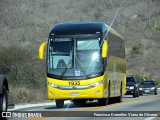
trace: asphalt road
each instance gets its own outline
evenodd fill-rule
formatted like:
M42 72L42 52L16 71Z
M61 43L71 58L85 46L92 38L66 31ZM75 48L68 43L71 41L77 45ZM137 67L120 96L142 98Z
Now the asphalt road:
M142 96L135 98L129 95L124 96L123 98L123 102L119 103L111 103L105 106L101 106L100 107L97 101L89 102L84 106L78 106L72 105L74 104L69 101L65 101L65 103L64 108L58 109L56 108L55 103L43 104L33 105L35 104L29 105L23 105L19 108L17 105L15 109L9 109L9 111L20 111L25 112L23 111L32 112L48 111L43 113L46 117L32 118L24 118L16 117L8 118L8 120L76 120L74 119L82 120L86 120L84 119L91 120L104 120L108 119L113 120L139 120L160 120L160 117L154 117L158 114L156 113L158 110L160 113L160 90L159 90L157 95L146 94ZM129 114L130 116L132 112L133 117L129 117ZM141 112L143 117L139 117ZM103 114L103 117L99 117L102 116ZM116 111L116 113L113 112ZM70 111L72 112L67 112ZM41 114L36 114L39 115ZM86 117L89 116L91 117Z

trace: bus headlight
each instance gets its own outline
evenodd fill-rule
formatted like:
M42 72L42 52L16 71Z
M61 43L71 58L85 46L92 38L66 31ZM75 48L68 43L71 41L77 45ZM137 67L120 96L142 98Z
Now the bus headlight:
M89 85L91 87L95 87L99 85L104 83L104 80L100 81Z
M47 82L47 86L49 86L53 88L57 88L59 86L56 84L52 84L54 83Z
M141 88L139 88L139 90L144 90Z

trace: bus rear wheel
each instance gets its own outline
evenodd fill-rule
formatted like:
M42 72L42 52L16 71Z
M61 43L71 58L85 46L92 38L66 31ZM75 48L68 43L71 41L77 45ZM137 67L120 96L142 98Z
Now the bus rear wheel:
M117 97L117 102L122 102L122 85L121 83L120 91L120 95L121 96Z
M56 102L56 107L59 108L63 108L64 104L64 100L55 100Z

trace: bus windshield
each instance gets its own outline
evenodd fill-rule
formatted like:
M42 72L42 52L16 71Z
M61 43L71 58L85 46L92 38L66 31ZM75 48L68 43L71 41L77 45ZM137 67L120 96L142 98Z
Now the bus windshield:
M79 76L88 77L86 76L97 74L102 72L103 71L102 62L100 51L99 38L51 38L53 39L49 39L48 50L48 73L51 74L63 77L64 76L68 77Z

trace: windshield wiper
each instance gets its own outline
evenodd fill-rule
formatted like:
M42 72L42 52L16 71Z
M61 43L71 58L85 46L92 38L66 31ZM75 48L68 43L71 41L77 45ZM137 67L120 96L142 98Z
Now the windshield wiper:
M77 57L76 56L76 60L80 67L80 68L84 74L87 79L88 77L88 75L87 77L86 72L83 66L80 61L79 61Z
M70 65L72 60L69 60L68 64L67 65L62 72L63 73L59 76L62 78L67 71L69 69L67 69L69 65Z
M84 74L86 78L88 78L86 74L86 72L83 66L80 61L76 58L76 61L80 67L80 68ZM64 69L61 75L59 76L62 78L64 76L68 69L68 67L71 63L71 60L70 60L67 65Z

